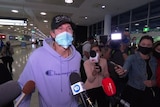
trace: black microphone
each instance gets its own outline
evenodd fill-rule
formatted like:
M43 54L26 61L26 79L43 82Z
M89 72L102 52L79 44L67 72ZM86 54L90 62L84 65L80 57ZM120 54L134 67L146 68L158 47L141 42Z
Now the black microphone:
M109 96L113 96L114 98L115 99L119 101L123 106L124 104L124 107L130 107L130 104L128 102L121 98L117 96L115 96L116 92L116 87L112 79L108 77L106 79L105 77L102 81L102 86L105 93Z
M90 99L87 95L86 91L83 87L83 82L82 82L79 74L75 72L72 72L70 76L71 89L74 96L75 95L80 95L80 97L85 107L88 107L85 102L85 101L86 100L91 107L94 107L91 101L90 100ZM85 100L83 99L85 98Z
M21 88L18 83L19 82L11 80L9 81L4 83L0 85L0 107L1 107L6 104L16 99L21 93Z

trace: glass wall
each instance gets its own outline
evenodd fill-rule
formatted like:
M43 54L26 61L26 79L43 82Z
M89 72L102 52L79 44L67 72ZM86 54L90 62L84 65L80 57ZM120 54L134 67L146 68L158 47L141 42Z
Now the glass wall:
M150 31L160 31L160 4L159 0L155 0L157 1L154 1L139 7L128 11L112 17L111 22L111 32L117 31L117 30L122 32L127 30L128 31L131 33L143 33L143 28L145 27L149 27L150 29ZM103 35L104 31L104 21L102 21L95 24L89 26L89 35L91 35L93 36L97 34L99 35Z

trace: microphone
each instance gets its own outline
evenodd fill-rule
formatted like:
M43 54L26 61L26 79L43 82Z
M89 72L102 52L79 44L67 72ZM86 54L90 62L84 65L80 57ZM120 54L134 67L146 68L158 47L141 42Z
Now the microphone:
M89 58L91 62L96 62L94 63L98 64L98 57L99 57L98 53L95 52L97 51L91 50L90 53L90 58Z
M101 73L102 69L101 67L98 63L99 59L99 54L95 52L97 51L92 50L90 52L90 58L89 59L90 61L95 63L95 65L99 67Z
M70 75L71 90L72 90L73 95L80 95L82 101L85 107L88 107L85 102L84 97L88 103L91 107L94 107L91 101L90 102L90 98L87 96L86 91L83 87L83 82L81 82L81 79L79 74L75 72L72 72Z
M1 95L0 100L0 107L12 101L18 97L21 93L21 88L18 83L19 82L11 80L9 81L8 81L0 85L0 97Z
M20 97L16 103L15 102L15 107L18 107L20 103L21 103L23 99L33 91L35 87L35 82L31 80L29 80L24 86L22 90L21 96Z
M126 101L125 100L120 98L121 97L115 96L116 92L116 88L114 83L112 79L108 77L106 79L105 77L102 81L102 86L104 91L108 96L112 96L117 100L123 105L125 106L123 107L130 107L130 104Z

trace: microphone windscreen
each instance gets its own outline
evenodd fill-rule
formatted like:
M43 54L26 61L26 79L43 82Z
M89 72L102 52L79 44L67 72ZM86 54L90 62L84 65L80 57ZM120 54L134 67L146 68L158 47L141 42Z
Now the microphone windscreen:
M29 80L24 86L22 90L22 92L26 94L27 95L31 93L35 88L35 82L31 80Z
M20 86L17 81L10 80L10 81L4 83L0 85L0 107L16 99L21 93L21 91L22 91Z
M116 87L112 79L108 77L106 79L105 77L102 81L102 86L104 91L108 96L112 96L116 94Z
M72 72L70 75L70 82L72 86L74 84L81 81L81 78L79 74L75 72Z

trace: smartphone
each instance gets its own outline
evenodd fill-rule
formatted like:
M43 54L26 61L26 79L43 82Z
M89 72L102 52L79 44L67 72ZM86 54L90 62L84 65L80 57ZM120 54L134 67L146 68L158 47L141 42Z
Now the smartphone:
M115 66L115 67L122 68L121 66L112 61L108 61ZM123 70L126 72L128 70Z
M110 61L109 62L115 66L118 66L118 64L114 63L116 62Z

